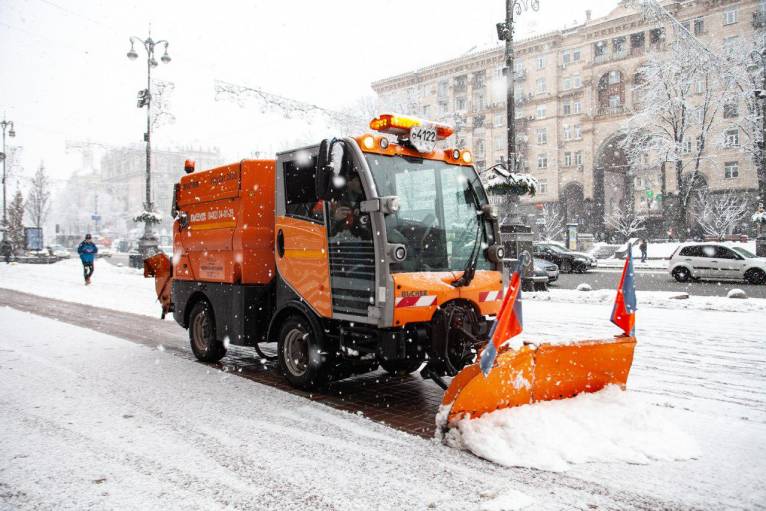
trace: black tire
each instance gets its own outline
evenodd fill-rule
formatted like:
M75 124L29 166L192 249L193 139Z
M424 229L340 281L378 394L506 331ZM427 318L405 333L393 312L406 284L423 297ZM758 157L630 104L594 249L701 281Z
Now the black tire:
M573 269L572 268L572 264L570 261L566 260L562 260L562 261L560 265L560 272L563 273L572 273Z
M191 348L196 358L203 362L217 362L226 355L226 349L221 341L216 338L216 331L214 315L211 306L204 300L196 303L192 308L189 318L189 335Z
M673 269L672 274L676 281L683 283L689 281L691 277L690 271L686 267L680 266Z
M285 318L280 327L278 337L278 361L280 369L290 384L300 389L311 390L329 381L329 370L330 364L324 355L322 355L321 342L308 319L302 315L294 314Z
M747 271L744 276L746 281L750 284L757 285L766 283L766 273L765 271L755 268Z
M398 376L406 376L418 370L424 361L418 360L387 360L385 361L380 361L380 367L390 374Z
M575 264L574 267L574 272L582 274L587 273L587 265L583 264Z

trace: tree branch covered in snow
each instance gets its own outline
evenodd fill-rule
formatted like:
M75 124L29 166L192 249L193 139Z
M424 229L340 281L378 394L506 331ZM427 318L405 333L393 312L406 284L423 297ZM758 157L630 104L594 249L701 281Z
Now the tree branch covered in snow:
M51 194L49 180L42 162L31 181L31 186L26 203L26 209L30 216L34 226L39 228L43 225L50 210L50 198Z
M542 223L538 223L539 233L539 237L541 241L550 240L555 240L559 238L563 232L564 228L564 216L558 205L554 203L544 204L542 211Z
M151 109L152 117L152 129L156 128L169 124L175 123L175 117L170 110L172 110L170 100L175 87L174 83L165 81L153 80L152 85Z
M156 212L150 211L144 211L139 214L133 217L133 221L137 223L141 223L158 224L162 222L162 215Z
M645 216L629 209L615 208L613 212L606 216L606 224L620 234L627 240L631 238L635 234L644 229Z
M736 225L746 216L748 201L736 192L729 190L723 193L711 193L706 190L697 192L698 198L694 212L696 220L706 235L714 236L720 239L731 232Z

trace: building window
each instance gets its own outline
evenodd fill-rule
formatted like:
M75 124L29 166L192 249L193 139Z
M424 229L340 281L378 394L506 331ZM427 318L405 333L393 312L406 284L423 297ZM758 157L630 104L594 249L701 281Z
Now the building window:
M598 86L598 101L599 109L602 114L607 112L607 110L613 110L624 104L624 84L621 71L611 71L601 76Z
M573 60L574 62L578 62L581 60L582 54L581 49L579 48L577 48L572 51Z
M464 111L466 108L466 98L464 97L456 97L455 100L455 107L456 111Z
M620 54L626 51L626 36L620 36L612 40L613 52L616 54Z
M514 69L515 73L520 74L524 71L523 61L517 60L514 63Z
M616 71L610 71L608 75L608 84L610 85L617 84L621 82L621 73L622 72L614 70Z
M498 151L506 149L507 138L503 135L499 135L495 137L494 143L494 147L496 151Z
M701 94L705 92L706 88L706 84L704 79L698 79L696 82L695 86L695 90L697 94Z
M503 127L505 124L505 114L503 113L496 113L494 116L494 126L497 127Z
M723 43L724 49L728 51L735 51L739 42L739 35L732 35L734 36L725 37Z
M474 149L476 153L477 156L483 156L485 151L484 142L483 140L479 139L475 141L474 145Z
M579 166L578 167L583 165L582 152L580 151L576 151L575 154L575 165Z
M567 125L563 125L563 137L565 141L571 140L572 136L572 131L571 126Z
M697 35L702 35L704 31L704 18L702 17L697 17L694 21L694 34Z
M562 104L562 114L565 115L570 115L572 112L572 105L570 100L564 100Z
M536 118L538 119L542 119L546 117L546 106L544 105L538 105L536 109Z
M423 108L423 115L425 118L429 118L430 114L430 105L424 105Z
M739 147L739 129L735 128L733 129L726 130L725 135L725 147Z
M480 111L484 110L485 106L484 101L484 94L482 93L474 93L473 99L473 103L474 111Z
M608 99L608 104L610 108L617 108L621 106L621 99L619 95L610 95Z
M541 194L546 194L547 192L547 180L545 179L538 179L538 186L536 191Z
M723 12L723 25L729 25L733 24L737 22L737 9L729 9Z
M691 153L691 140L687 139L683 141L682 146L682 154L687 155Z
M724 165L724 179L733 179L738 177L738 162L726 162Z
M445 101L440 101L438 104L439 115L443 115L448 113L448 103Z
M581 103L581 101L579 100L575 100L573 103L573 113L576 114L580 114L582 110Z
M702 135L698 135L696 138L696 149L697 153L699 153L703 150L704 139Z
M563 90L566 91L572 89L572 79L569 77L563 79Z
M649 40L651 45L658 45L664 41L664 29L660 28L650 30L649 34L650 34Z
M536 60L537 68L539 70L541 70L545 68L545 57L543 56L538 56Z
M546 90L546 83L545 78L538 78L536 82L536 88L538 93L544 93Z
M537 136L537 143L538 145L542 145L547 144L547 128L538 128L536 132Z
M579 75L575 75L573 78L573 84L574 88L580 88L582 85L581 77Z
M692 31L691 30L691 22L688 20L681 22L682 27L688 32Z
M537 168L540 169L545 169L548 167L548 163L547 154L543 153L542 153L537 156Z
M575 139L580 139L582 138L581 131L581 125L575 125L574 128L574 135Z
M729 118L734 118L738 117L738 106L736 102L732 102L724 104L723 113L723 117L728 119Z
M570 64L571 54L569 49L566 49L562 50L562 64L565 65Z
M594 44L594 54L596 57L600 57L606 55L607 49L607 45L605 41L600 41Z
M465 92L467 85L467 78L465 75L461 75L454 78L454 92L456 93Z
M571 167L572 165L572 153L570 152L565 152L564 155L564 167Z

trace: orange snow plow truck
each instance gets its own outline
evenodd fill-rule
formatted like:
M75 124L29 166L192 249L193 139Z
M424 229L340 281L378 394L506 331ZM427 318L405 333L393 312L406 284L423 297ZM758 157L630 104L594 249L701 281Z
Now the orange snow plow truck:
M500 352L492 378L484 379L475 362L502 302L505 278L497 215L473 166L470 151L434 147L453 133L449 126L396 115L380 115L369 124L379 134L326 140L316 145L279 153L275 160L248 160L196 173L191 163L175 188L173 209L174 221L173 260L161 253L145 261L145 276L154 278L163 313L173 312L176 322L189 330L191 347L197 359L211 363L225 356L227 344L252 346L266 359L262 343L274 344L280 370L292 385L305 389L379 368L398 375L418 371L446 388L443 377L455 377L444 399L462 403L454 413L474 416L498 408L594 391L610 383L625 384L632 360L634 339L628 337L560 346L544 345ZM528 384L518 387L519 374Z

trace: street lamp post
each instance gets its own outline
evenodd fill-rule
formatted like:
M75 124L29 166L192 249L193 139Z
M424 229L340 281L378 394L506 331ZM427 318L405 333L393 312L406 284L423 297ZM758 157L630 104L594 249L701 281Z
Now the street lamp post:
M138 55L134 48L136 44L144 47L147 55L147 88L138 92L138 108L146 107L147 118L144 139L146 143L146 176L144 213L137 218L144 222L145 226L144 236L139 242L139 250L143 258L153 255L157 249L158 241L153 231L153 224L158 222L153 214L154 210L151 195L151 71L153 67L157 67L158 63L155 57L155 48L164 44L164 52L160 59L162 63L168 64L171 60L168 51L169 42L165 40L154 41L150 36L144 40L135 36L130 37L131 46L127 56L130 60L136 60Z
M8 130L8 136L13 138L16 135L13 121L8 121L4 119L0 123L0 127L2 127L2 153L0 153L0 158L2 159L3 167L2 185L3 189L3 211L2 234L2 239L7 240L7 206L6 183L7 179L6 166L7 155L6 150L6 130Z
M761 89L753 91L757 100L760 101L761 117L761 135L758 142L759 156L759 163L757 171L758 183L758 202L762 204L766 203L766 46L761 51L753 50L750 55L753 63L748 69L755 72L760 71L761 75ZM766 257L766 234L760 230L756 244L756 252L758 256Z
M516 172L519 161L516 153L515 136L515 124L514 69L514 51L513 47L514 23L514 11L517 16L530 9L535 11L539 10L539 0L506 0L506 22L497 24L498 38L505 42L506 75L507 99L507 159L510 171Z

